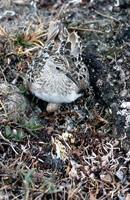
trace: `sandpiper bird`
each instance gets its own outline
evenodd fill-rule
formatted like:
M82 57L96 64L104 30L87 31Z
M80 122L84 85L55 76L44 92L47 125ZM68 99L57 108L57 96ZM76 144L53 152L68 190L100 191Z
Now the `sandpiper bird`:
M55 28L49 36L49 38L53 38L54 44L56 43L59 45L54 45L53 52L45 61L44 56L45 55L41 55L40 58L41 62L36 59L33 66L31 66L32 70L28 73L29 77L28 81L29 90L36 96L44 101L48 102L47 111L50 112L54 112L58 108L60 104L65 103L70 103L74 101L78 98L82 96L81 89L87 89L89 85L89 77L88 70L82 60L81 55L81 44L80 39L76 32L69 33L58 21L59 26L55 26ZM47 44L52 43L48 38ZM65 31L67 34L63 35ZM56 35L58 38L60 39L56 39Z

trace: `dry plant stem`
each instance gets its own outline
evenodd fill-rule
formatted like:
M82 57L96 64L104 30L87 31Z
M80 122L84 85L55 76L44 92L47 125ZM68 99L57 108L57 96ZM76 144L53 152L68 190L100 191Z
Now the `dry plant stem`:
M100 20L101 19L97 20L99 19L95 20L91 20L84 23L84 25L97 23L101 23L106 21L106 22L110 19L106 19Z
M115 22L119 22L121 21L115 18L104 14L100 12L95 10L95 13L99 15L109 19L112 20L117 21Z
M39 50L37 49L41 48L41 46L36 46L25 50L24 53L25 54L31 52L35 51L33 50Z
M5 117L8 117L8 115L6 111L5 106L1 100L0 101L0 106L1 104L0 111L2 107L3 111L4 109L4 113ZM1 117L1 113L0 115ZM3 114L2 115L3 117Z
M7 80L5 75L3 71L4 71L0 65L0 70L4 79L4 80L7 84Z
M18 155L18 153L14 148L12 142L11 142L3 136L1 130L0 132L0 138L7 142L9 145L10 143L10 145L12 149L15 153L16 154Z
M78 27L68 27L68 29L72 30L85 31L91 32L104 33L102 31L93 29L82 28Z
M69 3L67 4L63 4L63 5L60 9L54 20L57 20L62 18L63 16L63 12L64 14L67 9L69 5Z
M8 35L4 28L1 26L0 27L0 36L7 36Z
M25 190L25 200L28 200L29 199L29 195L30 191L28 185L29 184L25 181L24 180Z
M0 132L0 138L9 143L10 145L11 143L11 142L3 136L1 130Z
M18 198L22 196L20 195L22 194L18 195L11 200L18 200Z

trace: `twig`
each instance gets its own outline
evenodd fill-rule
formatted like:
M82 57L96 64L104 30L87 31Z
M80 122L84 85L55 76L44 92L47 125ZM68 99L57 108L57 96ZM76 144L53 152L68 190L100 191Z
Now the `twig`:
M67 9L69 5L69 3L67 4L63 4L56 16L54 20L61 19L62 19L63 15L63 12L64 14Z
M84 25L97 23L102 23L104 21L108 21L108 19L102 19L104 20L100 19L96 19L98 20L90 20L84 23Z
M0 111L2 107L3 111L4 109L4 114L7 118L8 115L6 111L5 106L2 101L3 100L0 100L0 104L1 106ZM3 115L3 114L2 113L2 115ZM0 114L0 116L1 116L1 115Z
M1 130L0 133L0 138L7 142L8 143L9 143L12 149L15 153L16 154L18 155L18 153L14 148L12 142L11 142L3 136Z
M9 143L10 145L11 142L3 136L1 130L0 133L0 138Z
M7 36L8 35L4 28L1 26L0 27L0 36Z
M93 29L90 29L78 27L68 27L68 29L72 30L85 31L91 32L104 33L102 31Z
M113 20L119 23L121 21L115 18L104 14L99 12L100 11L95 11L95 13L106 18L109 18L107 19Z
M0 70L3 76L5 82L7 83L7 80L5 75L1 66L0 65Z
M38 49L42 47L40 46L36 46L25 50L24 53L27 53Z

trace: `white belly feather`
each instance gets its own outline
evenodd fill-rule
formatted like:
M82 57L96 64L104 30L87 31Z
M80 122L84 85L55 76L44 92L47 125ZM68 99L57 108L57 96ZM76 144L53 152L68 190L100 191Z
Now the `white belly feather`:
M43 100L48 102L55 103L70 103L74 101L81 96L83 95L81 94L77 94L74 90L72 93L65 96L62 96L56 93L53 93L50 95L42 91L42 92L37 91L33 91L34 95Z

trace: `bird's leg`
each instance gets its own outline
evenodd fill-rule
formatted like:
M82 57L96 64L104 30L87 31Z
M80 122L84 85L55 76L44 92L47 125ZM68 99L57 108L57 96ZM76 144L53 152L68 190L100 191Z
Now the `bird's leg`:
M46 110L49 114L50 113L57 111L55 110L59 110L58 109L60 105L61 104L49 103L48 104Z

